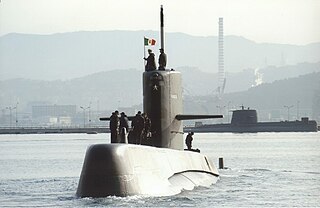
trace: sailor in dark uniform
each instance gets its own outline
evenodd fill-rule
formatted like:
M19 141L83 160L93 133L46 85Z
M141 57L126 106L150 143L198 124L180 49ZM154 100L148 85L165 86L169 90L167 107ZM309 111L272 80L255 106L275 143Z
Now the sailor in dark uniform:
M160 48L162 49L158 49L160 50L159 61L158 59L159 66L159 70L165 70L167 62L167 57L165 53L164 54L164 49Z
M145 66L145 70L148 71L156 70L155 54L153 53L151 49L148 49L149 56L146 58L143 59L147 61L147 62Z
M145 141L151 138L152 134L151 133L151 121L149 117L148 117L146 113L143 113L142 115L144 119L144 127L143 136L143 140Z
M114 112L113 112L110 118L110 122L109 126L111 133L111 143L118 143L119 126L119 116L118 118L119 113L120 112L116 111Z
M138 111L138 112L134 118L131 125L132 125L133 131L134 132L132 132L134 136L136 141L135 143L137 144L141 144L142 134L144 130L144 119L141 114L141 111Z
M192 145L193 137L192 137L194 134L194 132L192 132L188 133L188 134L185 141L186 145L188 150L192 150Z
M122 128L125 128L127 133L128 131L129 125L129 121L127 115L123 112L121 112L120 117L120 130L121 132Z

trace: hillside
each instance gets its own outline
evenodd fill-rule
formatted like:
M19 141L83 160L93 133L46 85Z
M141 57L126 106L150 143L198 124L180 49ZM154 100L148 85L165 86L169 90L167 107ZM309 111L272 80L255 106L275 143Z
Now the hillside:
M308 116L312 118L320 120L320 72L314 72L312 73L293 78L278 80L271 83L265 83L241 92L228 93L224 95L219 99L215 96L187 96L185 99L185 111L189 113L220 113L220 110L217 106L223 107L222 113L226 116L228 108L230 109L238 109L242 106L253 108L258 110L260 119L263 120L268 120L275 116L279 119L284 119L287 115L287 109L283 106L292 106L292 119L300 119L295 115L304 116Z
M101 72L78 78L66 80L44 81L25 79L13 79L4 81L0 81L0 107L3 109L8 106L12 106L19 102L19 110L29 111L31 105L42 103L51 104L74 104L78 106L88 106L91 102L93 109L108 110L119 107L128 107L141 104L142 100L142 71L131 69L125 70L117 70ZM300 99L301 107L310 108L312 101L312 93L319 82L320 63L315 64L300 64L293 66L264 68L259 71L263 72L262 84L254 87L256 83L255 70L250 69L228 75L226 93L223 99L225 101L224 105L231 101L233 106L238 106L242 104L252 107L267 108L280 108L284 105L294 104ZM217 109L215 106L221 104L215 99L217 83L217 75L212 73L203 72L198 69L190 67L183 67L176 69L182 73L183 87L183 91L186 101L186 111L194 113L207 112L217 113ZM270 78L269 74L282 79L276 81ZM287 77L294 77L289 79L282 77L284 70ZM305 75L301 77L305 73L310 73L316 76ZM289 81L292 85L286 86ZM280 93L277 97L273 95ZM214 106L210 109L208 106ZM201 101L201 105L197 104Z
M141 72L134 70L119 70L117 71L102 72L79 78L63 81L59 80L53 81L43 81L24 79L23 78L3 81L0 81L0 88L2 89L0 93L0 100L2 101L2 105L9 106L17 100L19 100L20 109L24 108L26 111L30 111L30 106L37 103L58 104L74 104L80 106L87 106L91 102L96 107L98 102L101 109L111 109L120 105L127 107L136 104L140 104L142 100Z
M98 72L132 68L139 70L143 70L143 36L151 37L159 40L157 31L97 31L95 32L84 32L62 33L47 35L17 34L10 34L0 37L0 80L18 78L22 78L42 80L52 80L59 79L66 80L84 76ZM320 43L316 43L303 46L265 43L259 44L241 37L233 36L226 36L224 49L225 53L225 70L229 72L239 72L244 69L249 68L265 67L271 65L277 66L288 65L292 65L303 62L320 62ZM188 66L196 68L204 72L214 73L217 72L217 57L218 49L216 36L205 37L195 36L179 33L166 33L166 46L165 50L168 55L168 67L173 68ZM158 57L158 44L153 48Z

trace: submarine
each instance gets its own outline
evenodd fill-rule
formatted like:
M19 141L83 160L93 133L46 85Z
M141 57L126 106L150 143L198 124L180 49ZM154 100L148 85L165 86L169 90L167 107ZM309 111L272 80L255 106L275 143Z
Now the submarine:
M222 115L184 115L182 111L183 107L182 96L182 82L181 73L172 69L144 71L142 78L143 86L143 110L148 116L152 122L151 129L153 133L151 138L139 145L133 144L128 144L126 139L122 140L122 143L96 144L89 146L86 153L77 189L76 196L81 197L97 197L118 196L123 197L135 195L154 196L167 196L179 194L184 190L191 190L199 186L207 187L217 182L219 178L219 172L215 166L208 157L199 152L184 150L183 135L183 120L212 118L222 118ZM163 8L162 5L160 10L161 30L161 48L164 48L163 31ZM110 118L100 118L100 120L107 120Z
M258 122L257 110L248 108L246 109L242 105L240 110L233 110L232 116L231 123L227 124L198 124L192 127L185 127L184 130L186 132L190 131L197 132L221 132L246 133L269 132L317 132L317 123L315 120L311 120L307 117L302 117L301 120L291 121L269 122Z

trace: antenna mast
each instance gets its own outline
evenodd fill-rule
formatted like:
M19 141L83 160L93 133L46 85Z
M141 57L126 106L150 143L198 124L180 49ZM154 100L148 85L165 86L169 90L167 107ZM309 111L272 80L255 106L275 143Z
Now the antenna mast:
M161 32L160 37L161 35L160 39L161 43L161 47L164 51L164 20L163 9L163 5L161 5L160 12L160 34Z

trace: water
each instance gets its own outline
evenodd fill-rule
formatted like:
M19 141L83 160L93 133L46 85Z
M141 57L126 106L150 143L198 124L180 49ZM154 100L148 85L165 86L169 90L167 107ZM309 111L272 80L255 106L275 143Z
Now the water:
M96 199L90 198L77 198L75 195L85 153L87 146L95 143L105 143L110 141L109 134L100 134L94 135L80 134L48 135L0 135L0 207L157 207L276 207L320 207L320 132L315 133L269 133L247 134L195 134L193 146L200 149L205 154L217 165L218 157L223 157L226 169L220 171L220 178L218 182L209 188L198 188L192 191L186 191L176 196L162 197L151 197L135 196L122 198L118 197L109 197Z

